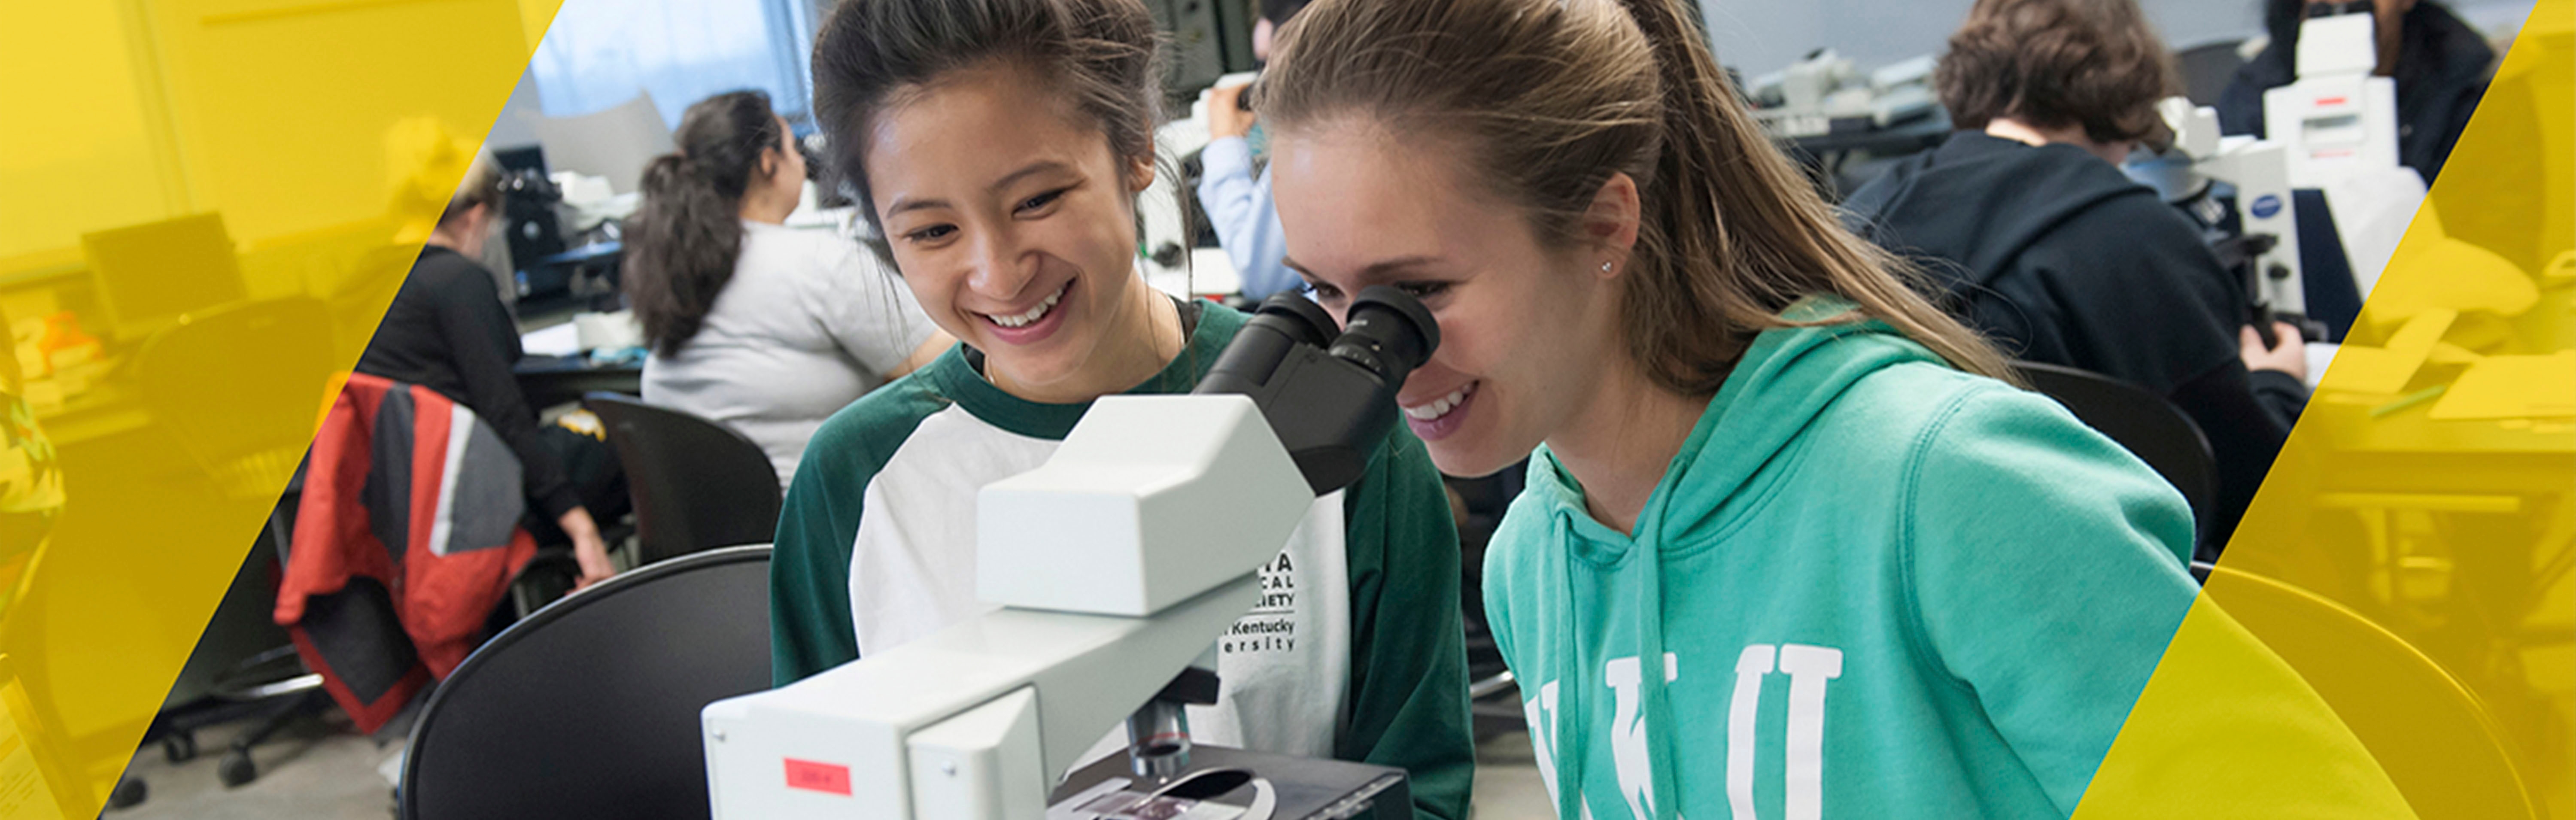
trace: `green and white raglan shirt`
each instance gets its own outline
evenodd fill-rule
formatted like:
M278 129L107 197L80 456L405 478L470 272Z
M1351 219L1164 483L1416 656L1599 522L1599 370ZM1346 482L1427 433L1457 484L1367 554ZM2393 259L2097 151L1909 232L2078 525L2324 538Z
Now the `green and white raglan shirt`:
M1260 570L1264 599L1219 638L1220 703L1189 710L1193 735L1203 742L1283 754L1353 760L1407 768L1418 817L1464 817L1473 761L1466 700L1457 543L1444 491L1421 443L1401 428L1390 433L1360 483L1318 500L1280 557ZM775 679L782 685L994 610L975 598L974 503L982 485L1040 466L1089 407L1023 401L990 385L962 345L921 369L862 398L827 421L812 439L785 499L772 562L772 641ZM1130 394L1187 393L1248 318L1239 312L1201 301L1183 309L1196 319L1183 355Z

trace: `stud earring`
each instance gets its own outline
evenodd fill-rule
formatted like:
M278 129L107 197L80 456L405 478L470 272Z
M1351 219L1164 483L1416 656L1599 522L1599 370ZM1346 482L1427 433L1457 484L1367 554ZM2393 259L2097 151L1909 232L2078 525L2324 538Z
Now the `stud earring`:
M1613 265L1611 262L1604 262L1601 266L1602 272L1607 273L1611 272Z

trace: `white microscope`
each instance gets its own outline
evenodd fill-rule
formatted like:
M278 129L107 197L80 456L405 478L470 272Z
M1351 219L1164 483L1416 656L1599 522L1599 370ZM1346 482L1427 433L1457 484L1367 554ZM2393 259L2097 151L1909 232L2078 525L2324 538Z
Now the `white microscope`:
M2289 162L2294 149L2282 143L2245 136L2222 137L2214 108L2194 105L2186 98L2174 97L2161 101L2156 108L2171 135L2170 143L2151 147L2170 163L2147 165L2169 171L2165 177L2149 181L2170 201L2199 210L2202 222L2219 223L2218 200L2208 195L2212 181L2234 186L2238 233L2216 244L2221 260L2234 271L2250 265L2248 288L2252 302L2279 313L2298 314L2305 310L2305 298ZM2255 325L2269 334L2268 322Z
M2330 11L2302 20L2295 63L2296 82L2267 91L2264 96L2265 132L2272 139L2290 146L2288 167L2289 183L2298 188L2321 188L2350 174L2394 167L2399 164L2394 80L2372 75L2378 63L2375 19L2368 2L2345 4L2359 9L2338 14Z
M2223 261L2247 273L2249 296L2258 309L2301 324L2308 339L2317 340L2324 325L2301 319L2309 310L2293 189L2320 189L2330 212L2308 217L2331 220L2342 246L2339 250L2354 272L2356 289L2364 297L2423 198L2422 180L2399 163L2393 79L2371 75L2377 63L2374 18L2365 2L2348 11L2327 7L2301 22L2296 64L2297 81L2264 93L2266 139L2222 135L2215 112L2178 97L2162 101L2157 108L2172 134L2170 144L2152 146L2159 156L2130 166L2129 172L2212 225L2226 215L2207 193L2212 180L2234 186L2238 234L2216 244ZM2254 324L2271 343L2268 321Z
M1292 295L1269 300L1221 355L1194 395L1110 396L1097 401L1044 466L983 487L977 501L978 595L1002 609L775 690L712 703L701 713L711 801L719 820L820 818L982 820L1410 818L1412 810L1402 770L1335 761L1299 760L1190 744L1180 703L1214 701L1215 641L1259 596L1258 567L1276 557L1315 498L1354 482L1393 423L1401 381L1438 346L1437 325L1417 301L1392 288L1371 287L1355 298L1346 331L1311 301ZM1129 731L1130 751L1057 779L1122 718Z

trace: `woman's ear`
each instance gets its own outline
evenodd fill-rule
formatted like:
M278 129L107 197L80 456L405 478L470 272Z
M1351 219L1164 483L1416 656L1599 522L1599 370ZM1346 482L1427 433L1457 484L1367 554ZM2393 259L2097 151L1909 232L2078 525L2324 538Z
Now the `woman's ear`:
M1156 178L1157 170L1153 157L1150 155L1129 160L1129 171L1127 175L1129 182L1130 194L1140 194L1152 185Z
M1601 252L1602 275L1614 275L1622 267L1616 263L1626 260L1636 243L1641 217L1640 193L1632 177L1622 172L1613 172L1597 191L1582 219L1581 228L1583 237Z

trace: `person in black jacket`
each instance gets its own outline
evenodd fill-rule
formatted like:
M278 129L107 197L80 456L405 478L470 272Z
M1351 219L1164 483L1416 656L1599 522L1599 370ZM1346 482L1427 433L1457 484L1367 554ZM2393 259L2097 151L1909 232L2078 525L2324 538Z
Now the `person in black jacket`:
M2219 463L2218 511L2205 525L2204 557L2213 557L2250 502L2306 400L2303 349L2295 328L2276 322L2277 346L2265 347L2251 326L2245 293L2184 216L2116 167L2153 124L2153 104L2177 86L2168 54L2131 0L1978 0L1935 72L1936 90L1960 130L1935 150L1910 158L1853 194L1844 207L1854 230L1917 262L1949 306L2018 359L2075 367L2129 382L2170 400L2201 426Z
M499 178L488 156L477 154L354 369L359 372L429 388L473 410L499 434L521 461L524 490L532 505L571 541L584 586L614 574L603 540L581 490L568 475L565 459L583 445L568 440L580 435L561 429L562 440L551 440L521 392L511 368L523 353L515 322L501 300L495 277L477 261L500 206Z

